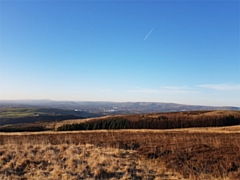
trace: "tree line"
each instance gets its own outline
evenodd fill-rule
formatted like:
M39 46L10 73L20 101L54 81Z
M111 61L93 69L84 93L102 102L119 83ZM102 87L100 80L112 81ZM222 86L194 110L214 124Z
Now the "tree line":
M135 121L122 117L115 117L111 118L92 121L82 122L84 123L65 124L57 128L57 131L61 131L82 130L89 130L112 129L170 129L179 128L202 127L217 127L222 126L239 125L240 123L240 117L235 117L232 115L229 115L225 116L214 116L194 118L194 119L190 117L182 117L180 116L176 118L169 118L165 116L161 116L153 118L149 117L143 118L145 119L133 120Z

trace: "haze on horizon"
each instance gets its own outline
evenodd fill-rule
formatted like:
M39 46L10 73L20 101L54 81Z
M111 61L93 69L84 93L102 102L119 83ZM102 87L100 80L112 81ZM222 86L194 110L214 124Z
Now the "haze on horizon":
M164 1L0 1L0 100L19 99L42 99L84 101L112 101L123 102L127 101L140 102L170 102L183 104L225 106L240 106L240 23L240 2L232 0L214 1Z

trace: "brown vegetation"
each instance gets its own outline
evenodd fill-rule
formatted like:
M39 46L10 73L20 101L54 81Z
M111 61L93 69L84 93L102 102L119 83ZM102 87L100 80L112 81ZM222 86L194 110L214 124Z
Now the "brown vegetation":
M220 110L218 111L189 111L181 112L159 113L146 114L124 115L119 115L102 117L85 119L79 119L60 121L51 121L30 123L20 124L11 124L3 126L0 126L0 132L13 132L36 131L61 130L61 131L72 130L85 130L108 129L169 129L178 128L201 127L215 127L235 125L240 125L240 111L226 111Z
M66 121L60 125L58 124L55 128L60 131L79 130L87 130L110 129L171 129L180 128L203 127L215 127L236 125L240 125L240 111L191 111L189 112L182 112L160 113L149 114L133 115L124 115L110 116L102 118L96 118L83 121L77 123L77 121Z
M0 134L0 179L104 179L203 179L240 179L240 135L238 126L235 126L232 130L229 128L212 131L206 128L201 129L167 130L112 130L69 132L18 133L4 133Z

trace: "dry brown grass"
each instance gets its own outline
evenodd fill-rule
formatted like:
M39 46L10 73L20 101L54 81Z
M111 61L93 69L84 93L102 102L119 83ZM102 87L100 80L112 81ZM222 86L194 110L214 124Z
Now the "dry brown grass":
M21 145L15 144L8 144L1 146L0 167L0 179L50 179L54 180L59 179L151 179L164 177L168 179L177 179L178 175L175 173L169 173L159 162L150 160L142 161L141 157L137 153L137 151L103 147L98 147L89 144L81 145L70 144L52 145L38 144L32 145L26 142L27 143Z
M209 179L213 180L218 179L231 180L240 179L240 135L238 126L230 128L222 129L209 128L174 130L111 130L72 132L54 132L32 133L0 133L0 179L87 179L149 179L197 179L202 180Z

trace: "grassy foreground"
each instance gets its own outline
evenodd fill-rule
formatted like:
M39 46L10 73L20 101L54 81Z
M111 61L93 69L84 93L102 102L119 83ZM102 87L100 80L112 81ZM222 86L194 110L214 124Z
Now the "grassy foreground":
M170 130L108 130L72 132L12 133L0 133L0 179L90 179L144 179L148 180L153 179L226 179L240 179L240 129L238 125L234 127L182 129Z

